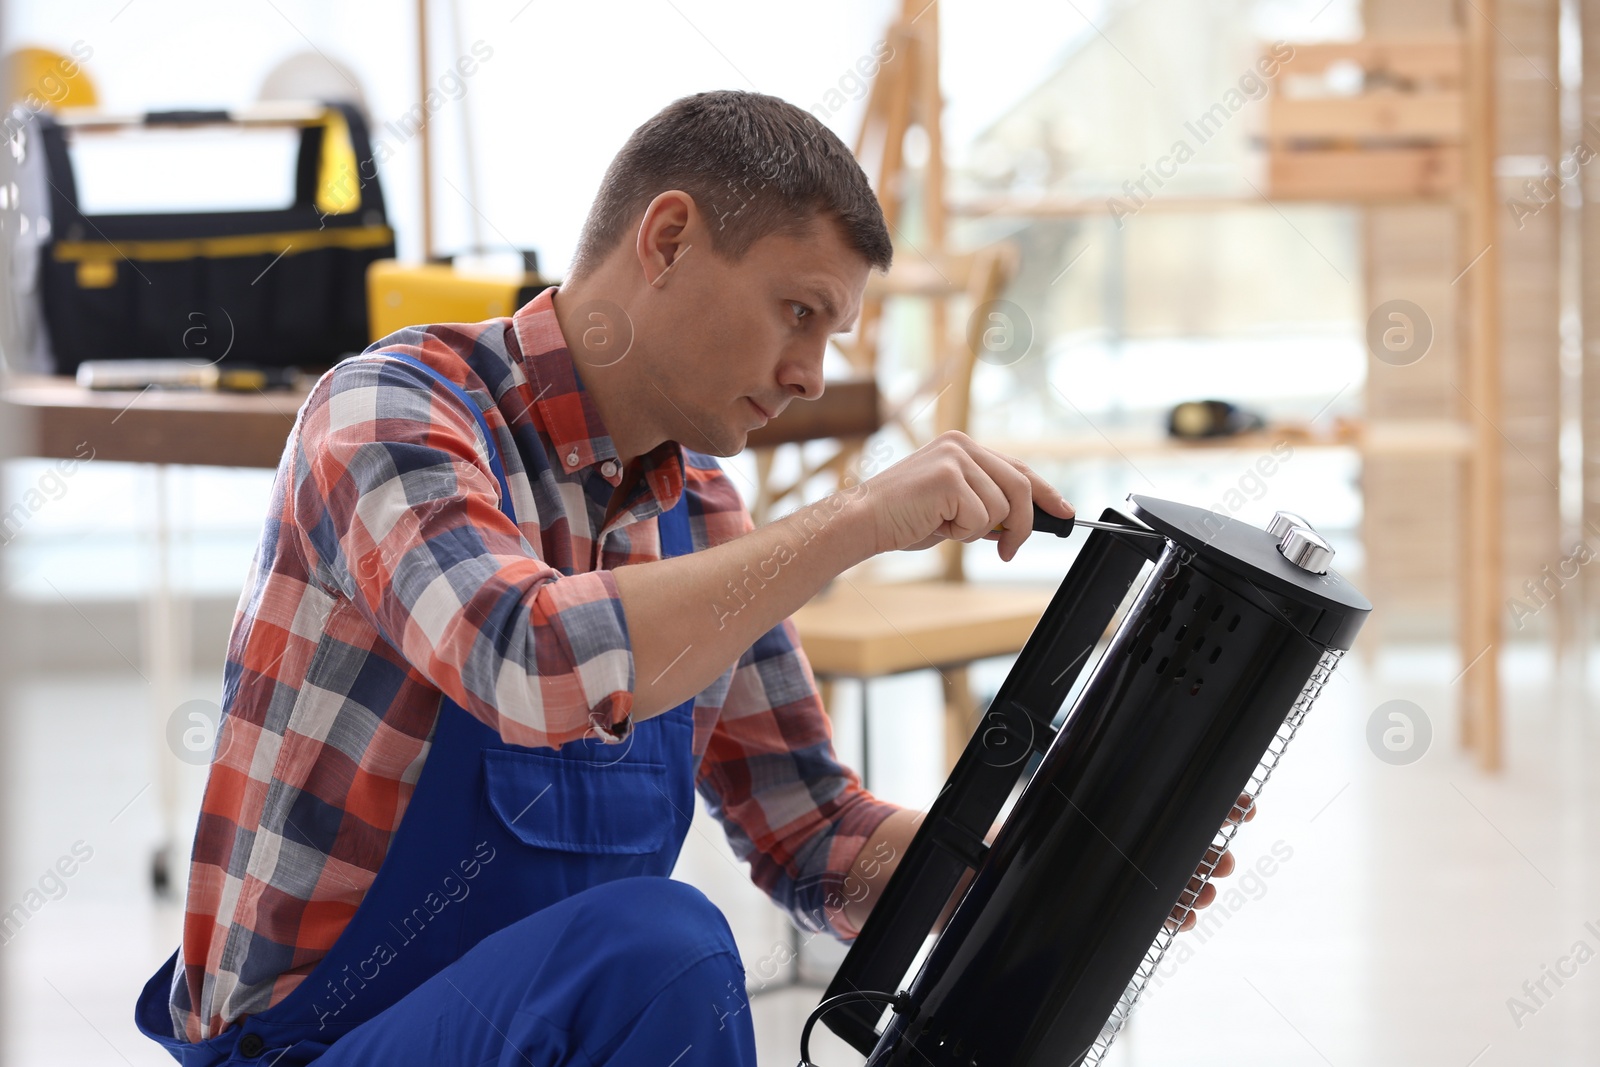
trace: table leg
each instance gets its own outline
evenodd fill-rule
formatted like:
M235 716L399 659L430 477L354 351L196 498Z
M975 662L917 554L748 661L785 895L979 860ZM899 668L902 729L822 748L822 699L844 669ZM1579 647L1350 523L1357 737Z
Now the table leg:
M860 680L861 696L861 709L860 713L861 729L861 757L860 776L863 787L870 789L870 732L869 699L870 679L864 677Z
M190 620L188 599L175 586L171 563L173 532L170 520L171 474L166 465L152 466L153 538L152 579L146 602L144 657L151 688L149 715L155 742L156 764L154 770L159 838L151 856L150 883L159 896L172 893L172 874L179 861L175 853L178 840L178 758L170 749L168 720L182 702L181 690L187 673Z

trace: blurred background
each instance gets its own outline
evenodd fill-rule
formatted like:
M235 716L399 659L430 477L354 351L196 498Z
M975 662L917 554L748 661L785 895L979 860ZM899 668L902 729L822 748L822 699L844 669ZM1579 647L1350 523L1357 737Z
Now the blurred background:
M1600 788L1593 784L1595 556L1600 550L1600 346L1600 187L1587 165L1600 150L1600 5L1579 0L868 0L780 10L718 0L259 2L5 0L0 6L8 153L0 180L1 450L0 1064L159 1063L167 1057L132 1026L134 995L179 940L188 853L217 718L225 643L268 504L273 467L308 383L340 357L405 324L503 316L563 276L602 171L633 128L678 96L715 87L761 90L807 108L856 151L894 224L896 269L871 283L860 329L830 353L831 388L812 418L777 421L727 468L761 523L894 460L948 428L1030 462L1088 518L1136 493L1183 501L1260 526L1284 508L1313 525L1375 609L1235 847L1242 868L1205 930L1178 939L1107 1064L1580 1064L1600 1057ZM967 586L974 597L904 621L903 648L871 663L839 652L877 638L820 603L798 618L843 757L887 800L926 807L1082 541L1036 536L1007 564L988 542L871 561L859 576L890 618L905 586ZM744 955L763 1062L786 1062L843 948L794 929L761 895L702 810L678 870L728 912ZM861 1056L819 1028L817 1062L861 1063ZM179 295L136 303L142 284Z

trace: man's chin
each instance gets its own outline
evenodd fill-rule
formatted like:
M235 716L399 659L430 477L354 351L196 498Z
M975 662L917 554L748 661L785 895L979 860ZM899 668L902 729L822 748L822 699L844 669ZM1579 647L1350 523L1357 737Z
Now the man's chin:
M708 440L705 433L693 429L680 444L704 454L720 458L730 458L743 452L746 447L750 430L740 427L726 427L718 433L716 441Z
M730 432L733 437L731 450L723 451L711 451L707 453L720 458L730 458L743 452L747 446L748 442L749 431L744 429L737 429Z

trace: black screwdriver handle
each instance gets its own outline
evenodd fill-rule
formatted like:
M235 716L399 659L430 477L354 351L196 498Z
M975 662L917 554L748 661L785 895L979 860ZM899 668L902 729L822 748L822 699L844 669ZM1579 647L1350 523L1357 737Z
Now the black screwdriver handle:
M1067 537L1072 533L1076 520L1076 516L1062 518L1045 511L1035 502L1033 508L1033 522L1032 529L1036 532L1043 532L1053 534L1059 537Z
M1036 532L1044 532L1053 534L1059 537L1066 537L1070 535L1076 522L1076 515L1064 519L1044 511L1036 501L1033 505L1033 518L1032 529ZM990 532L1004 532L1007 528L1003 522Z

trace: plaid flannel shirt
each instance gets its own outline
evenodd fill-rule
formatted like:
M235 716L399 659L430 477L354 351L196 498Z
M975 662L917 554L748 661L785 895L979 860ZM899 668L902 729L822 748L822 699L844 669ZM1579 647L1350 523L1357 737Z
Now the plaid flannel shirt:
M626 473L565 346L548 289L508 318L407 328L322 375L298 415L273 485L270 510L236 613L227 649L221 722L193 846L180 959L169 1001L176 1034L198 1042L280 1001L305 978L343 930L376 875L426 760L443 693L518 746L550 746L625 733L636 679L627 626L611 567L660 559L657 516L686 493L695 550L736 539L755 527L741 496L715 459L668 441L638 459L641 475L616 515L602 526L612 494ZM694 704L697 787L756 883L804 927L850 939L841 892L849 865L894 806L874 798L833 754L830 727L791 620L761 636ZM442 385L380 351L404 353L441 371L480 404L500 450L518 523L506 519L471 415Z

